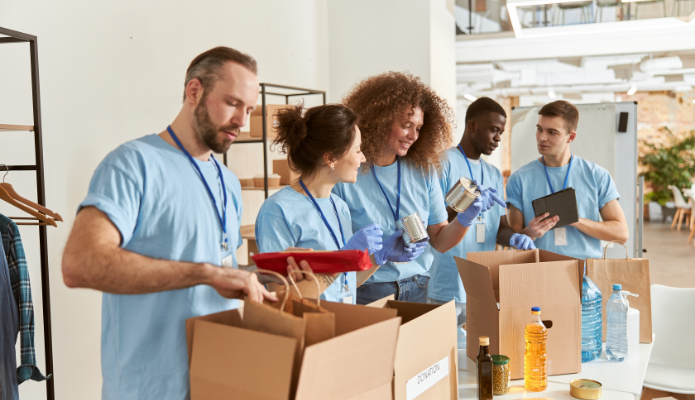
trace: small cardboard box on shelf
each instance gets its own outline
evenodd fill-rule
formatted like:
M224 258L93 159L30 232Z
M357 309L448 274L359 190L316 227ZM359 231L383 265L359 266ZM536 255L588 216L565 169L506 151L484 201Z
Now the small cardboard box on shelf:
M273 173L280 176L280 184L285 185L290 185L297 181L298 181L300 175L294 171L290 168L289 163L287 159L281 159L277 160L273 160Z
M584 261L546 251L535 249L467 253L467 259L455 258L467 297L467 356L475 360L479 349L478 336L490 336L490 354L504 354L510 358L511 379L523 379L525 342L524 331L531 318L531 308L535 306L541 307L541 318L548 329L547 351L548 355L548 375L559 375L581 372L581 291Z
M415 398L422 400L458 399L458 367L456 321L456 313L453 301L443 305L438 305L397 301L391 296L372 303L368 306L396 310L402 319L398 337L393 382L394 400L403 400Z
M302 400L336 398L343 400L357 399L392 400L393 366L400 319L395 311L325 301L320 305L335 315L335 337L304 347L298 367L295 363L299 341L290 335L272 334L244 328L244 312L241 308L189 319L186 322L192 400L221 399Z
M266 104L266 123L267 125L266 130L268 140L277 137L277 121L275 117L276 111L292 107L289 105L278 105ZM256 138L262 138L263 133L262 116L263 118L262 107L259 106L251 113L249 121L249 136Z

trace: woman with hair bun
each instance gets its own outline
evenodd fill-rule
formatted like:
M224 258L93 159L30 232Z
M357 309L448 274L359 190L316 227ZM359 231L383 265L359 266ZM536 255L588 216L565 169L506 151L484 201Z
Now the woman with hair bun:
M392 235L382 244L383 231L378 224L367 223L353 235L353 226L347 204L331 192L336 183L352 184L356 181L359 167L366 160L361 150L361 135L358 126L358 117L350 108L337 104L308 108L305 114L302 106L291 107L280 111L277 116L278 137L274 141L288 157L289 166L300 174L299 180L269 197L263 204L256 221L256 240L260 253L281 251L291 248L298 248L318 250L344 250L348 249L367 250L372 254L377 265L383 264L395 245L399 235ZM334 275L318 275L322 285L327 288L320 297L325 300L355 304L357 286L367 280L377 268L373 268L367 271L342 273ZM288 271L297 282L303 280L303 276L295 271L299 268L310 271L310 266L304 261L298 267L293 258L288 258Z
M461 241L479 212L486 211L486 205L480 197L464 213L460 213L451 223L446 222L448 216L437 174L443 154L452 144L453 113L446 102L418 78L406 73L390 72L365 79L352 88L342 102L360 116L359 128L362 133L362 147L366 160L355 184L337 184L333 191L349 205L354 230L375 222L379 223L387 235L397 231L395 221L417 212L427 228L430 246L443 254ZM427 243L406 247L400 237L396 247L382 267L357 290L357 304L366 304L393 294L397 300L426 303L429 272L435 257Z

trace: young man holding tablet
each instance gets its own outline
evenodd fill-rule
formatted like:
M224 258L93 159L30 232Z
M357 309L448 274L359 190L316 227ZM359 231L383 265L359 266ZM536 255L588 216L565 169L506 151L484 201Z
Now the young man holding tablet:
M629 234L624 212L618 202L619 196L614 181L606 169L571 153L570 144L576 139L579 114L577 108L568 102L560 100L545 105L540 110L536 133L537 147L541 157L525 165L511 175L506 188L509 224L516 232L525 234L533 239L537 248L581 259L601 257L601 240L626 242ZM579 221L549 232L558 222L558 216L549 217L545 214L535 217L532 201L567 188L573 188L576 193Z

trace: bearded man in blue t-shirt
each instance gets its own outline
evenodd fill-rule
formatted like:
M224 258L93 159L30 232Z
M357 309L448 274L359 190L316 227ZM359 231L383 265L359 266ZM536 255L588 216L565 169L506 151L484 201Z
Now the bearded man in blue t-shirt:
M103 292L101 356L103 382L101 399L188 399L190 394L185 319L232 309L245 294L251 301L276 300L258 281L255 275L237 268L236 251L242 242L239 229L242 215L241 188L238 178L211 155L226 152L255 107L259 92L255 59L228 47L217 47L201 54L190 64L186 76L183 106L174 121L159 134L152 134L123 144L106 156L94 173L86 198L81 204L63 256L63 276L66 286L96 289Z

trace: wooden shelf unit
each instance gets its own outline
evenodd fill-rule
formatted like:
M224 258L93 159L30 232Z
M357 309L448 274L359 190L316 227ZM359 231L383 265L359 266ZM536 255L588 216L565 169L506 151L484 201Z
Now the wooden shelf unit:
M34 131L34 126L32 125L20 125L4 124L0 124L0 130L17 131Z

